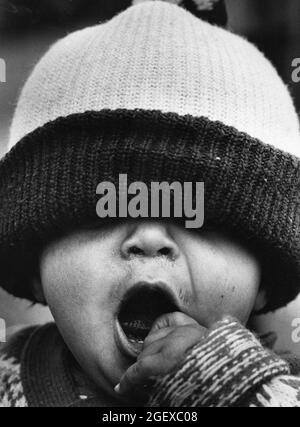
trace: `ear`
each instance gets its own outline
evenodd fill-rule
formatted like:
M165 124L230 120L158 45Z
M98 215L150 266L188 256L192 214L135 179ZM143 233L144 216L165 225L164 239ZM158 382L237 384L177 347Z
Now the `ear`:
M257 331L257 320L261 313L261 311L266 305L267 301L266 294L265 290L261 289L260 289L258 294L251 314L247 325L247 328L252 331Z
M253 315L255 315L258 313L266 306L267 302L266 294L265 290L261 289L260 289L256 299L255 304L253 310Z
M33 289L33 294L38 303L45 305L47 304L46 301L40 276L40 274L36 274L33 279L33 285L32 283Z

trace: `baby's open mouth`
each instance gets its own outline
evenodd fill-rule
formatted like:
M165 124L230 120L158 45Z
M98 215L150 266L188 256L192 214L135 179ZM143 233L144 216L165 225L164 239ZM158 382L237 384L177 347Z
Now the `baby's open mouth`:
M120 335L125 335L127 342L127 348L132 356L136 356L141 352L144 341L151 329L153 324L158 317L171 312L178 311L178 309L172 300L172 297L166 291L161 289L157 286L152 286L142 285L134 288L129 291L122 303L118 317L118 322L122 330Z

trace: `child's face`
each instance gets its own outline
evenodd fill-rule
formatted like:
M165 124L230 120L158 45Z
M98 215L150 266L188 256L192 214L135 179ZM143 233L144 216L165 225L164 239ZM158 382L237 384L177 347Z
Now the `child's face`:
M169 311L181 311L192 317L201 325L208 328L225 314L230 314L246 324L257 298L261 274L259 262L254 255L239 242L220 232L205 230L191 232L172 223L148 221L130 221L101 228L94 227L74 232L50 244L43 252L41 258L41 279L44 295L64 339L83 369L91 376L98 385L110 392L133 362L142 340L157 317Z

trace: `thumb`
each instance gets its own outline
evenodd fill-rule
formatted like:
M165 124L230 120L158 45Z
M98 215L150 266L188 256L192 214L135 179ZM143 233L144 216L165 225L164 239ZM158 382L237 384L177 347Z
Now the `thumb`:
M150 333L150 334L155 332L161 329L170 328L178 326L193 325L193 324L198 325L198 323L192 318L185 314L181 312L171 312L173 313L168 313L163 315L156 319L156 320L152 326Z
M154 342L162 339L166 337L173 332L176 328L188 326L195 326L201 329L204 336L206 332L205 328L201 327L198 322L189 316L181 312L173 312L171 313L167 313L157 318L144 342L144 349L149 346Z

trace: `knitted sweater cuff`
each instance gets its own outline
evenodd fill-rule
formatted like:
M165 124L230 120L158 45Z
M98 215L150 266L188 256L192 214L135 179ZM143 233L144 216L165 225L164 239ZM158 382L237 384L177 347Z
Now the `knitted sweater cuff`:
M279 375L291 374L288 364L277 356L264 348L254 335L234 320L228 318L218 323L205 339L191 349L182 363L178 366L176 371L167 375L156 384L148 406L178 406L182 407L225 406L237 406L240 402L250 398L257 389Z

